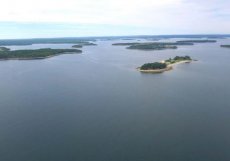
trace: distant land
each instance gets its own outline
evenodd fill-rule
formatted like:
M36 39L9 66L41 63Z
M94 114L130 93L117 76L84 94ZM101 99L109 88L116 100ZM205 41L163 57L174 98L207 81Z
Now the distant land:
M230 48L230 45L221 45L221 47Z
M215 40L184 40L180 41L176 41L179 43L214 43L218 41Z
M137 42L123 43L115 43L111 45L118 46L128 46L127 49L131 49L144 50L156 50L173 49L177 49L177 46L182 45L194 45L194 43L213 43L218 42L215 40L182 40L184 41L168 42L147 42L141 43Z
M32 50L11 50L7 48L1 47L0 50L0 60L9 60L13 59L22 60L39 59L50 58L48 57L56 56L62 54L69 54L80 53L83 51L76 49L52 49L48 48Z
M174 38L190 38L195 39L199 38L206 39L224 39L230 37L230 34L225 34L227 35L221 34L214 34L212 35L145 35L125 36L114 36L94 37L81 37L61 38L43 38L23 39L4 39L0 40L0 46L22 45L42 44L64 44L62 43L69 44L77 44L82 42L86 42L100 40L115 40L119 39L128 40L137 39L156 40Z
M84 46L96 46L97 44L89 42L85 42L81 41L83 42L78 42L77 44L72 46L74 48L82 48Z
M172 49L177 49L177 46L173 45L169 45L161 43L144 43L140 44L132 45L128 47L127 48L127 49L131 49L144 50L157 50Z

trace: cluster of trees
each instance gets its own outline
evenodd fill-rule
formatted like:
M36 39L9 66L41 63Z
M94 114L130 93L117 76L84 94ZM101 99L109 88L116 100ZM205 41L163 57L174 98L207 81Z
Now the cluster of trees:
M37 39L18 39L12 40L14 39L10 40L0 40L0 46L4 46L17 45L24 45L41 44L74 44L87 43L91 43L88 41L95 41L95 39L87 38L41 38Z
M218 41L215 40L183 40L179 41L176 42L180 43L214 43Z
M0 53L0 59L11 59L15 58L22 59L27 59L45 58L51 56L60 55L58 54L73 53L80 53L83 51L76 49L56 49L44 48L46 49L29 50L1 50Z
M166 63L154 62L156 63L147 63L141 66L140 69L143 70L151 70L160 69L164 69L168 66L167 65Z
M9 51L11 49L4 47L0 47L0 51Z
M78 42L77 45L86 46L96 46L97 44L89 42Z
M178 56L174 57L172 60L172 58L165 60L166 63L171 64L181 61L185 61L188 60L188 61L192 60L190 56Z
M84 46L80 45L74 45L71 47L76 48L82 48Z
M142 43L137 43L133 42L135 43L115 43L111 45L118 46L124 46L137 45Z
M132 45L128 47L126 48L128 49L132 49L147 50L156 50L171 49L177 49L177 46L172 45L168 45L155 43L148 43L150 44L146 43L141 44Z
M77 43L78 44L71 46L74 48L82 48L84 46L93 46L97 45L97 44L89 42L81 42Z

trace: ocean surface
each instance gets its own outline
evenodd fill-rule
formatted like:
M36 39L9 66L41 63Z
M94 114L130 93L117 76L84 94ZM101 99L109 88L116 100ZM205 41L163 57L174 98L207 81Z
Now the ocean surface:
M18 60L0 61L0 161L230 161L230 48L220 48L220 44L230 44L230 39L219 39L217 43L211 43L197 44L193 46L179 46L179 48L159 51L148 51L128 50L123 46L112 46L111 43L122 42L130 42L130 40L97 41L98 46L88 46L83 48L83 53L62 55L42 60ZM174 70L159 74L141 74L135 69L145 63L163 60L171 57L188 55L199 61L188 64L177 65ZM13 50L17 49L58 48L71 48L72 44L37 44L26 46L9 46ZM167 39L162 41L174 41L178 39Z

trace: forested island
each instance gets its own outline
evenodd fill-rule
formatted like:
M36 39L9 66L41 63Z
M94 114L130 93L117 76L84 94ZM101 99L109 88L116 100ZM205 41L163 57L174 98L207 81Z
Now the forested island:
M147 73L161 73L165 71L167 71L173 69L173 65L181 63L190 63L192 61L191 57L187 56L176 56L176 57L172 59L173 58L168 59L164 61L151 63L147 63L138 68L137 68L140 72Z
M154 43L149 44L145 43L147 44L140 44L132 45L128 47L127 48L127 49L131 49L144 50L157 50L172 49L177 49L177 46L173 45L157 44L152 44Z
M179 41L176 42L180 43L215 43L218 41L214 40L183 40Z
M111 45L116 46L124 46L137 45L142 43L137 43L133 42L135 43L115 43Z
M118 46L128 46L127 49L145 50L156 50L173 49L177 49L177 46L182 45L194 45L193 43L185 42L149 42L141 43L137 42L134 42L130 43L115 43L111 45Z
M228 48L230 48L230 45L221 45L221 47Z
M71 46L74 48L82 48L84 46L96 46L97 44L89 42L81 42L77 43L78 44Z
M73 45L72 48L82 48L84 46L80 45Z
M85 44L96 41L95 39L91 38L38 38L36 39L14 39L4 40L0 40L0 46L5 46L20 45L24 45L41 44Z
M21 60L38 59L42 59L58 55L63 54L67 54L82 53L82 51L77 49L54 49L46 48L42 49L28 50L11 50L7 48L3 47L1 47L0 52L0 60L16 59Z
M77 45L88 46L96 46L97 44L90 42L78 42Z

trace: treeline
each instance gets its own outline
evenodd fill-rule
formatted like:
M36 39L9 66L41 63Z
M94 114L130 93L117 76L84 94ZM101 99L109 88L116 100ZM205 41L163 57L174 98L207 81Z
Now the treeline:
M177 46L171 45L157 44L151 43L153 44L140 44L132 45L126 48L128 49L132 49L145 50L156 50L171 49L177 49Z
M4 40L0 40L0 46L4 46L19 45L24 45L41 44L71 44L90 43L89 41L96 41L95 39L83 38L45 38L43 39L18 39Z
M185 60L189 61L192 60L190 56L177 56L172 59L173 58L171 58L164 61L168 64L173 64L177 62L183 61L187 61Z
M51 56L59 55L59 54L76 53L80 53L83 51L76 49L55 49L45 48L45 49L27 50L4 50L0 51L0 59L17 59L15 58L22 59L32 59L45 58Z
M179 41L176 42L180 43L214 43L218 41L215 40L183 40Z
M166 63L155 62L153 63L147 63L141 66L140 69L143 70L152 70L161 69L165 69L167 67Z

